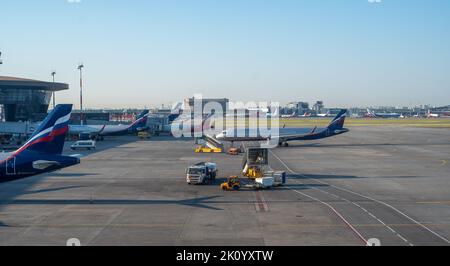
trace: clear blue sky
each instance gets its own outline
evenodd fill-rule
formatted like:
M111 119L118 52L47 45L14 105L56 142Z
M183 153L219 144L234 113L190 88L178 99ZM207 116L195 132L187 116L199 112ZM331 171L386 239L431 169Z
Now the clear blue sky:
M0 74L49 80L51 70L57 70L57 80L71 84L71 91L58 94L58 102L78 103L78 77L76 66L79 61L85 64L86 107L130 107L157 106L181 100L197 92L209 97L227 97L233 100L270 100L284 103L297 100L324 100L328 106L408 105L423 104L450 105L450 0L384 0L380 3L371 3L367 0L135 0L131 1L105 0L83 0L79 3L72 3L68 0L0 0L0 49L3 53L4 65L0 67Z

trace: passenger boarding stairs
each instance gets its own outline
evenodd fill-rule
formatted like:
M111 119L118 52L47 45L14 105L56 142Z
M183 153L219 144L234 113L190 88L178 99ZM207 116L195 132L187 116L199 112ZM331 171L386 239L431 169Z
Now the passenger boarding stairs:
M204 139L206 143L205 144L208 148L215 149L224 149L224 144L218 140L213 136L207 135L205 134L203 138Z

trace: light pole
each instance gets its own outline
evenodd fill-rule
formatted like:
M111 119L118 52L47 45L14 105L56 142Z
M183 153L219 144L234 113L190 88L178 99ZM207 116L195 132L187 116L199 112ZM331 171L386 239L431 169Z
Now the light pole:
M78 65L78 69L80 72L80 113L81 125L84 125L83 105L83 89L82 70L84 67L83 63Z
M53 89L53 109L55 109L56 105L55 95L55 91ZM51 74L53 79L53 86L55 82L55 77L56 73L54 70Z

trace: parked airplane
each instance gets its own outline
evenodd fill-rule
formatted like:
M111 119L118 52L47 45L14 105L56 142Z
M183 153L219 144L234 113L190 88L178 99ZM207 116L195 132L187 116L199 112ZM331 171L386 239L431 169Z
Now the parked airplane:
M285 115L281 115L281 118L293 118L297 117L297 112L295 111L291 114Z
M315 140L322 139L350 132L344 126L347 110L341 110L341 112L335 117L327 128L321 128L316 127L312 129L302 128L279 128L279 135L273 135L268 138L261 135L259 129L235 129L227 130L216 136L216 140L231 142L238 141L242 141L246 142L251 141L262 141L278 139L280 146L288 146L288 141Z
M68 132L68 123L72 109L72 105L58 105L47 117L27 142L21 148L14 152L8 153L0 153L0 182L9 181L28 177L39 174L53 171L75 165L80 163L80 159L68 156L62 156L66 133Z
M317 114L317 117L322 117L323 118L328 117L332 117L332 114L329 112L325 113Z
M149 110L145 110L140 115L136 117L136 121L129 125L69 125L69 134L74 135L85 134L89 134L93 137L117 136L133 134L147 129L147 121L149 113Z
M312 117L312 114L307 112L305 114L298 116L301 117L305 118L308 117Z
M427 114L427 118L438 118L442 115L436 113L432 113L430 109Z
M274 109L272 113L271 111L272 111L269 107L266 113L266 118L280 118L279 111L280 111L278 107L276 109L275 107L275 111Z
M376 113L368 109L367 112L366 117L381 118L402 118L405 117L401 114L397 113L385 113L387 112L381 113Z

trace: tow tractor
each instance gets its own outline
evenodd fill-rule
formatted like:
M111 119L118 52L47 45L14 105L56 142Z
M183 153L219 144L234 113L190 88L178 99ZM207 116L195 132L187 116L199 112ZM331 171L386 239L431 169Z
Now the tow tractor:
M239 191L241 188L241 184L240 180L238 176L231 176L225 183L221 184L221 189L225 191Z
M282 171L273 171L269 165L269 151L265 148L246 148L243 163L243 176L248 179L240 180L238 176L231 176L225 183L221 184L221 189L225 191L237 191L241 189L252 189L256 190L263 189L270 189L274 187L280 186L286 183L286 173Z
M277 177L271 176L266 176L261 178L257 178L254 180L250 180L250 182L241 181L239 177L237 176L232 176L225 182L221 184L220 188L225 191L238 191L242 189L243 188L247 189L256 190L270 189L277 186L281 185L281 182L275 182L276 178Z
M142 140L146 140L150 139L151 136L149 132L147 131L140 131L138 134L138 138Z

